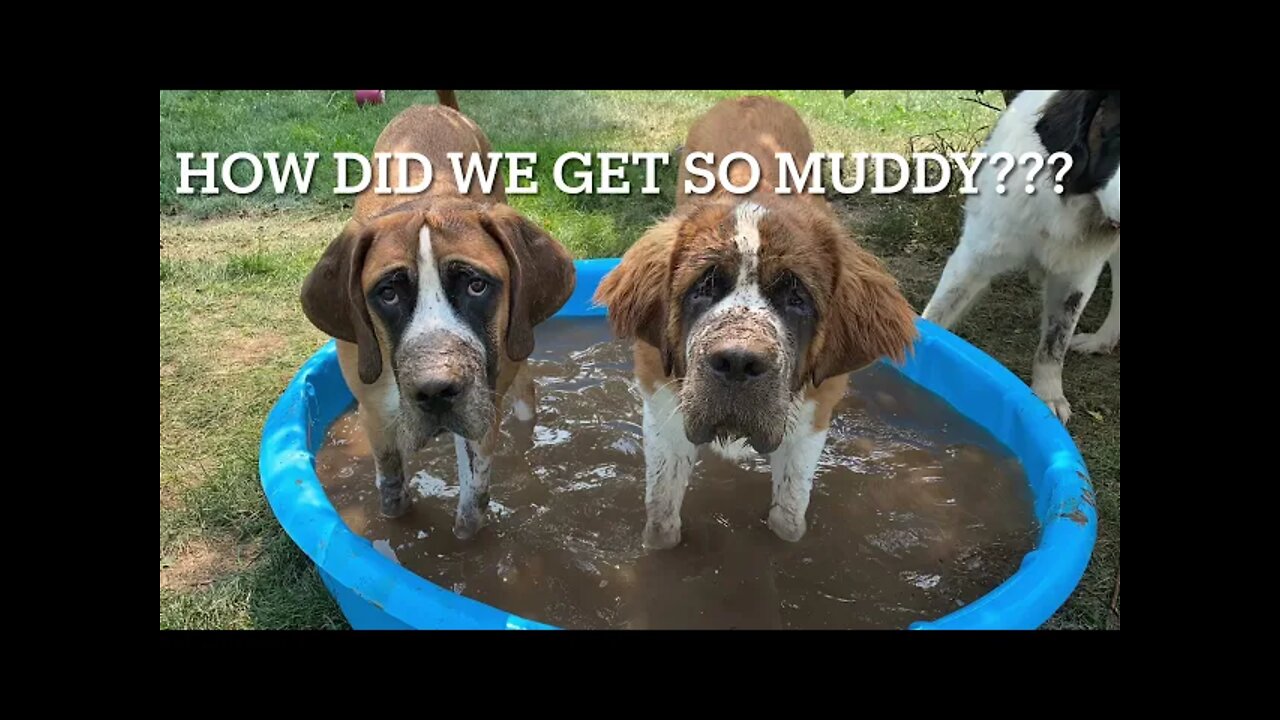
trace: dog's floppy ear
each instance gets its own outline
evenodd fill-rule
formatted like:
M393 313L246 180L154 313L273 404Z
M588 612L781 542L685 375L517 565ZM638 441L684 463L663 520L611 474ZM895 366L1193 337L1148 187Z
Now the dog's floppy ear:
M815 356L812 366L811 380L816 387L829 378L858 370L885 356L901 363L919 334L915 326L915 314L900 291L896 281L875 257L863 249L831 223L830 232L837 248L834 254L837 266L836 282L824 322L824 342L815 347Z
M669 217L651 228L627 250L618 266L603 278L594 295L593 303L607 308L609 321L614 332L618 337L639 339L661 350L666 375L673 373L674 355L667 341L668 329L667 298L670 286L670 267L672 250L680 220Z
M301 294L301 301L304 313L317 328L338 339L357 344L359 377L366 385L375 382L382 373L381 353L363 292L361 280L365 259L374 238L374 230L352 219L331 243L303 283Z
M1072 165L1064 179L1064 186L1078 192L1087 180L1091 155L1096 148L1091 148L1089 131L1102 104L1107 95L1107 91L1085 90L1063 90L1058 92L1047 102L1037 123L1035 129L1048 153L1067 152L1072 156Z
M491 207L481 215L481 222L486 231L498 241L510 267L509 311L505 345L507 357L516 362L526 359L534 349L533 327L550 317L565 304L575 288L576 274L572 259L564 248L541 228L508 206L499 204Z

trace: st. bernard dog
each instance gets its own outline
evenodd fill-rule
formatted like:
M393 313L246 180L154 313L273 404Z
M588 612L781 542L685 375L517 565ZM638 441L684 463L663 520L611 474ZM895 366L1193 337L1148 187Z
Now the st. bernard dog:
M533 327L553 315L568 299L575 285L575 270L567 252L542 229L505 204L506 197L499 181L487 195L475 183L467 194L460 193L449 173L437 172L428 190L416 196L374 194L380 176L356 200L353 219L330 245L303 284L302 309L313 324L338 340L338 353L345 380L359 402L361 422L374 451L382 514L397 518L409 509L403 458L443 432L454 434L460 489L453 533L464 539L473 536L482 525L489 498L490 474L504 395L511 390L518 420L533 420L533 386L523 363L534 348ZM414 106L394 118L379 136L374 152L419 152L437 168L449 168L447 153L462 152L464 165L473 153L489 153L491 145L476 123L446 106ZM390 164L390 186L407 188L419 183L416 163L407 179L399 177L398 163Z
M849 373L885 356L901 360L916 336L913 312L890 275L848 236L823 197L774 194L778 185L776 153L788 152L802 159L814 150L808 129L793 108L773 99L750 97L721 102L692 125L684 152L713 152L717 166L727 154L741 150L756 158L763 175L750 195L736 195L719 185L706 195L677 193L677 209L639 239L597 289L596 302L606 307L616 334L634 340L635 374L643 402L647 521L643 539L646 548L667 549L680 543L682 502L701 444L731 459L741 458L748 446L769 457L774 481L767 525L783 540L798 541L804 534L812 481L836 403L845 395ZM736 160L729 169L730 184L745 187L749 166Z
M1033 361L1032 388L1064 424L1072 413L1062 388L1062 370L1067 347L1083 352L1104 353L1113 349L1120 339L1120 186L1121 92L1101 90L1025 91L1018 93L999 120L982 152L989 154L1006 151L1019 158L1028 153L1068 152L1074 161L1063 181L1063 194L1054 193L1055 173L1042 171L1036 178L1036 193L1026 194L1021 183L1010 182L1005 194L997 193L998 171L984 163L975 180L978 192L967 200L963 233L922 316L944 327L953 327L997 275L1029 267L1043 278L1043 310L1040 342ZM1104 264L1111 264L1112 294L1109 314L1097 333L1073 336L1078 319L1094 290Z

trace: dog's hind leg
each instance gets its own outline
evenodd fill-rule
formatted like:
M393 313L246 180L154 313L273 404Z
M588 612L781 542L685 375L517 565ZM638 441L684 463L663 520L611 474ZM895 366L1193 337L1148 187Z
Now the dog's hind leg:
M1078 352L1101 354L1110 353L1120 341L1120 249L1118 245L1108 261L1111 271L1112 293L1108 315L1099 329L1094 333L1084 333L1075 335L1070 342L1070 348Z
M507 392L513 399L512 412L517 422L510 426L510 431L516 453L522 455L530 450L534 445L534 437L536 426L536 384L531 370L527 363L520 363L521 367Z
M518 421L522 423L530 423L535 419L536 409L536 386L532 376L532 372L527 363L522 363L521 369L517 373L508 392L513 398L513 413Z
M1062 384L1062 368L1068 344L1083 309L1095 289L1102 265L1101 261L1085 270L1067 273L1049 271L1045 280L1041 338L1035 357L1032 375L1032 388L1064 424L1069 420L1071 413L1070 405L1064 396Z

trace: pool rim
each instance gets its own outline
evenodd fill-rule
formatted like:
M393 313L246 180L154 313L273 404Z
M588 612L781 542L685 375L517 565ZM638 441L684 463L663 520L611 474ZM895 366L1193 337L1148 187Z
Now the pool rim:
M937 395L984 428L1015 453L1027 473L1041 530L1036 547L1025 555L1017 571L982 597L940 618L913 622L908 629L1035 629L1055 613L1075 589L1091 557L1097 533L1096 501L1085 463L1066 430L1050 410L1019 378L981 350L930 322L917 318L920 340L904 364L885 362ZM264 426L259 458L260 478L268 503L286 533L317 566L325 584L354 629L557 629L550 625L524 618L442 588L393 562L346 526L328 499L314 469L314 456L330 424L351 406L352 397L338 366L335 341L330 340L302 365L272 409ZM578 281L574 294L556 317L603 317L603 310L592 305L589 299L600 279L619 262L617 258L575 261ZM952 377L947 371L958 366L968 369L964 377Z

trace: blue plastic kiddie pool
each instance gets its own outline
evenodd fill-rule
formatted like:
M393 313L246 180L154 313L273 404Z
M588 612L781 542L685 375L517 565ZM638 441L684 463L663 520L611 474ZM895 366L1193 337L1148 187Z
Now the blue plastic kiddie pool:
M1083 460L1065 428L1023 382L987 355L956 336L924 320L917 320L921 336L909 361L894 369L947 401L961 413L982 426L1014 452L1026 471L1041 532L1036 548L1025 556L1017 573L981 598L943 617L912 623L911 629L1036 629L1069 597L1084 572L1096 539L1097 517L1094 495ZM552 629L547 625L517 616L442 588L402 567L376 551L370 541L350 531L328 499L314 469L315 453L324 441L328 428L354 401L341 375L333 341L314 354L299 370L266 420L260 451L260 474L266 498L286 533L318 566L322 579L354 629ZM590 304L599 281L619 262L615 259L577 261L577 287L559 317L602 317L605 311Z

